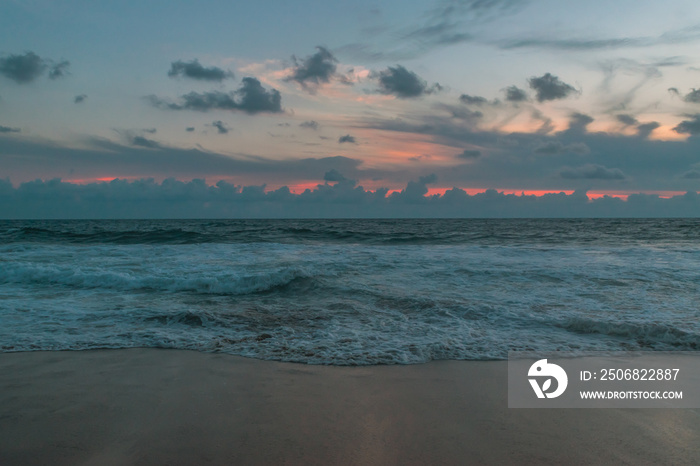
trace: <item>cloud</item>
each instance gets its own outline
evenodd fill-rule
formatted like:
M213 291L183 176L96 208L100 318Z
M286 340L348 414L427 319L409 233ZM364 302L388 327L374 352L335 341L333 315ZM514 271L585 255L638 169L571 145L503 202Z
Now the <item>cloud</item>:
M526 92L516 86L512 85L504 89L506 95L505 100L511 102L523 102L529 100Z
M212 122L211 126L212 126L218 129L217 130L218 134L225 134L229 133L230 130L225 123L220 120L216 121Z
M331 182L341 182L349 180L344 176L337 170L336 169L332 169L332 170L326 172L323 177L324 181Z
M220 82L226 79L234 77L233 73L214 66L208 68L201 65L197 59L195 59L189 62L185 62L180 60L171 63L171 67L167 74L170 78L183 77L199 80Z
M475 159L481 156L481 152L478 150L471 150L467 149L457 155L457 158L471 160L471 159Z
M542 112L534 108L531 113L531 117L535 120L542 122L540 126L536 131L537 134L547 134L551 133L554 129L554 125L552 119L543 114Z
M64 77L68 74L68 67L70 66L70 62L66 60L63 60L59 62L51 65L48 76L52 80Z
M546 72L543 76L537 77L533 77L528 80L530 88L536 91L536 99L538 102L542 102L560 99L564 99L573 93L579 92L574 87L562 81L556 76Z
M336 75L337 65L338 61L329 50L320 46L316 46L317 52L300 61L295 55L292 58L294 65L291 75L285 79L289 81L295 81L302 85L302 87L308 91L313 92L316 87L323 83L329 83L331 79Z
M615 180L622 180L626 178L622 171L616 168L610 169L600 165L594 164L589 164L575 168L569 168L563 169L560 173L560 177L567 179L592 179Z
M160 148L160 144L154 140L148 139L142 136L135 136L131 138L131 145L135 146L153 149Z
M695 189L677 176L693 166L700 166L700 138L664 141L648 139L637 134L627 134L585 131L585 124L592 119L581 113L572 118L574 128L552 133L553 138L530 132L515 132L506 134L496 129L484 129L466 124L453 118L430 115L414 115L400 119L367 118L358 128L398 132L397 139L403 138L402 134L423 138L452 149L454 163L461 162L455 156L466 148L481 150L482 156L465 163L444 167L436 161L406 166L403 173L414 173L417 168L427 169L439 176L441 183L460 187L481 188L493 187L530 190L535 189L570 189L582 186L568 183L558 175L562 167L574 167L585 164L592 164L619 169L625 176L625 189L679 191ZM534 155L533 150L552 140L560 142L550 150L550 155ZM600 179L596 184L596 189L615 189L620 180ZM396 179L389 173L384 179ZM553 172L557 177L547 176Z
M78 104L84 102L87 98L88 96L85 94L79 94L81 95L76 95L74 98L74 103Z
M341 136L338 141L340 143L351 143L355 144L356 143L356 139L355 137L348 134L347 135Z
M299 124L300 127L314 130L318 130L319 126L319 125L316 121L312 120L308 121L305 121Z
M675 87L670 87L672 88L668 88L668 92L676 96L681 97L683 101L690 103L700 103L700 89L691 88L691 91L687 94L683 96L679 90Z
M435 183L437 181L437 177L434 173L426 176L421 176L418 181L409 181L405 189L401 191L400 196L395 193L391 196L396 196L409 202L416 202L424 200L424 196L428 193L427 185Z
M31 82L43 74L47 67L46 61L33 52L29 51L22 54L13 54L0 58L0 74L14 81L19 84L23 84Z
M488 100L486 98L479 96L474 96L463 94L459 97L459 101L467 105L473 105L480 106L488 103Z
M281 105L281 96L278 90L273 89L268 91L263 88L259 80L251 77L242 78L242 86L238 90L227 93L219 91L212 91L200 93L194 91L182 96L180 103L168 102L154 95L145 97L155 107L168 110L193 110L205 112L211 110L243 111L249 114L254 114L262 112L277 113L283 112Z
M582 133L587 130L587 126L595 120L588 115L582 114L583 113L573 112L570 117L569 127L567 131L571 132Z
M22 130L18 128L14 128L0 125L0 133L20 133L21 131Z
M697 89L693 88L689 93L685 95L683 99L685 102L694 103L700 103L700 89Z
M222 180L211 186L202 179L184 181L168 178L159 183L152 179L139 179L132 181L116 179L110 182L75 184L56 179L25 182L15 187L7 180L0 180L0 218L14 219L41 218L75 219L126 218L442 218L517 218L684 217L698 217L700 210L700 196L693 191L667 199L647 194L632 194L625 200L609 197L590 199L583 190L571 194L553 193L540 196L507 194L491 189L471 196L459 188L448 189L444 195L425 196L428 184L437 180L431 175L409 183L404 190L387 195L387 188L369 191L350 182L338 182L334 185L321 184L300 194L293 194L286 186L275 190L266 190L264 185L239 186Z
M520 7L526 2L514 0L449 0L441 3L425 13L426 20L420 25L413 26L399 36L403 40L407 40L420 45L422 49L428 50L436 46L451 45L470 41L474 39L473 35L463 31L471 29L478 24L483 24L499 18Z
M639 124L637 127L638 135L643 138L648 138L652 132L661 125L657 122L647 122L649 123Z
M648 36L605 38L555 38L541 37L510 40L502 43L501 48L512 49L530 47L555 49L573 51L579 51L639 47L647 47L670 44L675 45L697 41L700 36L700 28L696 25L677 30L665 32L657 36Z
M686 172L681 175L681 178L688 179L700 179L700 171L696 170L691 170Z
M457 31L458 27L455 23L446 20L436 24L426 25L410 31L404 34L403 38L409 40L422 42L425 46L450 45L469 41L473 39L472 35L468 33Z
M638 120L634 117L632 115L624 114L619 114L617 115L616 116L617 120L625 125L629 126L636 125L638 124Z
M562 155L568 153L573 153L581 155L589 153L590 151L589 147L582 143L563 144L562 142L554 140L556 141L549 141L542 144L535 148L533 152L536 154L545 155Z
M181 148L160 144L141 134L123 130L116 132L126 144L121 144L102 138L92 138L80 141L80 147L68 147L54 141L37 140L33 138L0 137L0 166L2 170L0 177L9 177L21 181L43 178L68 177L72 179L89 179L110 177L156 177L160 179L171 176L181 178L204 177L224 178L239 177L249 182L268 182L280 185L295 180L322 179L324 173L335 168L349 178L366 179L386 175L383 171L376 169L360 169L361 161L343 156L276 160L248 154L222 154L205 150L200 147L190 148Z
M472 110L464 106L457 106L444 104L440 103L435 105L435 108L447 111L452 117L456 119L461 120L467 123L471 126L475 126L484 116L483 112L476 110Z
M700 114L695 114L691 115L685 115L691 119L687 120L684 120L672 129L676 132L680 134L689 134L693 136L700 134Z
M379 78L380 92L384 94L390 94L400 98L415 98L426 94L430 94L441 90L441 86L437 83L429 88L426 81L422 80L419 76L400 65L396 65L396 67L389 67L385 70L379 73Z
M547 48L579 51L580 50L594 50L612 48L641 46L642 39L638 38L619 38L597 39L545 39L532 38L528 39L519 39L506 41L501 44L501 48L506 49L531 48Z
M404 20L397 22L408 26L392 27L387 23L372 27L367 33L367 42L347 44L337 49L356 58L378 62L397 61L416 58L425 55L438 48L472 41L479 38L479 32L484 30L489 23L500 19L519 10L530 2L526 0L442 0L438 2L430 2L432 5L410 24Z

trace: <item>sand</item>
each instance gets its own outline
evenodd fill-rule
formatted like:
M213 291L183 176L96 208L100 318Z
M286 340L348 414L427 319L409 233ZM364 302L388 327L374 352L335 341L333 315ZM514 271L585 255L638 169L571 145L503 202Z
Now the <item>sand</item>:
M363 465L458 464L700 464L700 411L687 409L508 409L507 404L507 366L505 362L444 361L408 366L338 367L304 365L255 360L232 356L172 350L136 349L71 352L43 352L0 354L0 465L58 465L353 464Z

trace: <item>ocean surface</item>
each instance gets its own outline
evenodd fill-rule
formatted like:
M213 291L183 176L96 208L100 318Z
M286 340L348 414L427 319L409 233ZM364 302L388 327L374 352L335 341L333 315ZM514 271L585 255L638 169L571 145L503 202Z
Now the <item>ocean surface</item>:
M620 220L330 220L0 221L0 348L1 352L143 347L187 349L314 364L355 365L420 363L438 359L505 359L509 350L559 351L620 350L700 350L700 219Z

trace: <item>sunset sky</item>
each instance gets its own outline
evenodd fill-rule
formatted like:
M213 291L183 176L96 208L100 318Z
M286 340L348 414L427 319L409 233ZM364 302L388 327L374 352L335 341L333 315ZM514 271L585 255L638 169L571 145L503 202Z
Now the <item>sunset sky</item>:
M401 192L412 186L421 193L440 194L455 187L474 195L491 188L503 193L587 192L590 199L605 195L654 194L663 198L700 190L700 4L690 1L648 2L631 1L587 2L483 0L322 2L305 0L247 2L9 0L0 4L0 177L7 191L36 179L82 185L113 180L205 179L210 187L221 181L236 187L255 186L267 193L288 186L292 194L342 184L369 192Z

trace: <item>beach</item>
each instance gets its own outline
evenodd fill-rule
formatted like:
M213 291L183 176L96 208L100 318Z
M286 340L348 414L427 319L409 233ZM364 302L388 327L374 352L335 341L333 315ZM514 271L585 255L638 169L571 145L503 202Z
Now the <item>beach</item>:
M0 465L47 465L356 464L695 464L700 462L700 410L683 409L508 409L507 404L507 361L438 361L414 365L342 367L285 363L244 358L231 355L155 349L124 349L63 352L28 352L0 354Z

